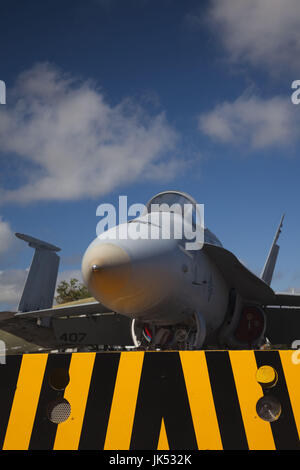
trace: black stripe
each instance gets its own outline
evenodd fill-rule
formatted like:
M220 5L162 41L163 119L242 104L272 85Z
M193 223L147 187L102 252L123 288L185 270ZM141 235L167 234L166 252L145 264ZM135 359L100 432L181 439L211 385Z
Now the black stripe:
M280 356L278 351L256 351L255 355L258 368L266 364L272 366L277 372L278 376L278 380L275 386L268 389L264 389L264 395L268 395L276 397L281 404L282 410L281 414L278 420L271 423L271 426L276 449L281 450L292 450L299 449L299 441L297 429L291 405L288 391L282 366Z
M228 352L218 351L205 353L216 412L222 441L224 450L244 450L248 449L247 441L241 413L233 374Z
M49 378L54 369L66 369L68 372L71 358L71 354L59 354L53 353L48 355L41 391L33 427L29 446L29 450L49 450L53 449L57 428L57 424L50 421L47 413L49 405L54 401L60 398L63 398L64 390L54 390L50 385Z
M10 414L16 388L22 357L21 355L14 355L10 356L6 356L6 364L0 364L0 448L2 449Z
M187 394L180 358L178 352L150 352L145 353L134 421L130 449L135 450L140 450L157 449L162 419L164 417L166 432L170 449L174 450L197 449L197 444Z
M120 357L120 353L102 353L96 355L91 381L86 408L79 445L79 450L90 450L103 449L105 441L106 434L110 411L113 395L117 373Z

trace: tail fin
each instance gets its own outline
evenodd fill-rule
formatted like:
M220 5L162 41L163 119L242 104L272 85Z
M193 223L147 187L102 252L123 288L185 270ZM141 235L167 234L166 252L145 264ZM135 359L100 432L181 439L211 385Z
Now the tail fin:
M285 214L283 214L273 242L269 253L266 261L261 275L261 279L267 284L270 285L272 280L273 275L280 247L277 243L279 237L281 232L281 229L283 225L283 220L285 216Z
M35 249L35 251L31 265L18 308L18 311L23 312L44 309L52 307L56 283L60 258L56 253L60 248L24 234L16 233L15 235L29 244L29 246Z

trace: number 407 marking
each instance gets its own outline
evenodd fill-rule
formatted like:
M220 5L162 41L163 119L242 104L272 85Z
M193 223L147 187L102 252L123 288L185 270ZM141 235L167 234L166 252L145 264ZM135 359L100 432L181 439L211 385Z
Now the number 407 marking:
M82 342L85 338L86 337L86 333L81 333L74 332L72 333L65 333L61 335L59 339L64 342L71 343L78 343Z

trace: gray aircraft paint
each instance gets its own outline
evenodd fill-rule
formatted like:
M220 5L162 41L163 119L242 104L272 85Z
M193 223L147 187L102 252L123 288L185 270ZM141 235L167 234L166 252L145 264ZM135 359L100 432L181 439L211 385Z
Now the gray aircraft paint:
M16 236L21 239L27 242L35 251L29 272L26 281L22 296L18 308L18 312L25 312L49 308L53 305L53 301L57 277L60 258L56 253L60 248L29 236L17 233Z
M261 275L261 279L265 281L268 285L270 285L272 280L274 271L276 264L280 247L277 243L279 237L281 232L281 229L283 224L284 214L282 217L278 228L273 242L269 253L264 267Z

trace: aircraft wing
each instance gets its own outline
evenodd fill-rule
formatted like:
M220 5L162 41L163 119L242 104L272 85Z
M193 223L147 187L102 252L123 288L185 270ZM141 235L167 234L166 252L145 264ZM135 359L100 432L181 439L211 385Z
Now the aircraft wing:
M234 254L222 247L204 243L203 250L217 267L223 276L229 287L236 288L243 298L246 299L256 301L263 305L267 305L274 300L274 292L271 287L242 264Z
M276 306L300 307L300 294L295 294L287 292L275 292L269 285L243 265L234 254L222 247L216 246L217 245L204 244L203 249L204 251L215 264L223 275L229 286L237 289L244 299L258 301L261 305Z
M19 312L14 315L17 317L37 318L48 317L64 317L69 316L88 315L100 313L107 313L108 309L98 302L94 301L85 302L82 300L59 305L51 308L26 312Z
M295 294L287 292L276 292L275 295L275 303L271 305L279 305L293 307L300 307L300 294Z

